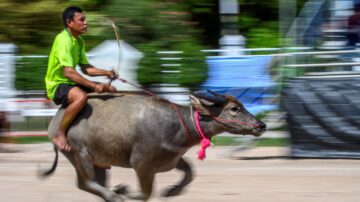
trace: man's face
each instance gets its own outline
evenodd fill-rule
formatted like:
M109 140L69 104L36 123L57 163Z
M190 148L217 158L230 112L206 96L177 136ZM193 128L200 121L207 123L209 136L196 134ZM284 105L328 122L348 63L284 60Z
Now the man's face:
M68 20L67 25L71 32L77 35L83 34L83 33L87 32L87 27L88 29L86 18L84 14L83 13L75 12L75 14L73 18L73 20Z

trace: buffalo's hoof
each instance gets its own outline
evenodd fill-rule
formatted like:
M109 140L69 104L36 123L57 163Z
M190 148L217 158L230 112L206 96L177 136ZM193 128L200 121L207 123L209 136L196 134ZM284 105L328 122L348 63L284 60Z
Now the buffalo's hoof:
M120 197L122 196L113 193L113 195L112 193L109 197L109 194L105 199L104 197L105 201L106 202L124 202L124 200Z
M113 197L110 199L106 200L106 202L124 202L124 200L120 197Z
M172 186L172 187L165 191L162 195L164 197L169 197L178 196L181 192L182 190L183 189L178 186Z
M121 184L117 185L114 187L110 189L117 194L124 195L128 194L129 193L128 188L128 186Z

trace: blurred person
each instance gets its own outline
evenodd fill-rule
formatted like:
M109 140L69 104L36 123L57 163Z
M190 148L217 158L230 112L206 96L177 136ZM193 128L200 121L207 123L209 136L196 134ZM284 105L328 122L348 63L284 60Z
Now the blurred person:
M0 136L5 132L8 127L7 125L6 114L5 112L1 111L0 112Z
M52 141L61 151L70 151L71 147L68 143L66 133L69 126L87 102L87 93L95 91L99 93L106 92L114 92L117 90L113 86L103 83L98 83L88 80L76 71L76 66L79 65L83 73L92 76L106 76L113 80L118 76L112 71L108 71L97 68L88 63L87 57L85 53L85 43L81 35L87 32L88 25L87 24L86 17L81 8L74 6L66 8L63 12L62 17L65 28L55 38L49 57L47 73L45 79L47 94L47 96L55 102L55 104L64 106L66 108L57 133Z
M353 47L355 47L358 42L360 42L360 35L359 37L360 31L360 4L356 4L354 7L354 13L350 16L349 17L347 21L347 32L346 36L348 41L347 45Z
M12 153L17 151L10 148L5 146L6 145L1 143L8 143L13 142L5 136L4 135L5 133L9 131L9 125L7 119L7 113L5 111L1 111L0 109L0 152L3 153Z

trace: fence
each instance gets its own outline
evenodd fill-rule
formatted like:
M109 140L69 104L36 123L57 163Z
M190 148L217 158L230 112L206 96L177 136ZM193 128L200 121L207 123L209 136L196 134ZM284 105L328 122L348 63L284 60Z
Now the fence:
M247 55L232 59L238 59L238 64L236 62L231 64L232 60L226 60L226 57L216 56L216 54L226 50L201 50L208 54L208 62L210 69L216 70L220 65L214 65L216 63L221 64L221 60L229 63L223 67L233 68L231 73L224 71L224 77L228 76L236 78L236 73L239 79L242 72L236 71L237 66L251 63L242 63L246 60L251 62L252 65L257 63L260 58L268 60L262 65L267 68L257 69L263 71L260 75L263 77L256 77L256 72L254 73L256 66L251 66L255 69L241 69L252 73L252 78L242 78L247 80L247 88L243 84L243 89L235 89L237 84L232 82L232 86L217 86L221 88L226 87L228 89L217 89L212 86L213 90L217 90L220 92L227 92L234 93L240 98L247 93L252 94L245 99L245 102L259 106L272 106L269 108L266 107L256 112L270 110L271 112L264 118L268 122L272 122L275 126L284 120L284 113L276 107L279 106L282 88L286 85L287 79L292 77L312 73L319 68L323 68L327 69L334 68L333 70L337 72L345 67L352 67L360 65L360 62L339 62L333 61L325 63L312 63L319 60L312 58L315 56L336 55L345 56L348 54L357 54L360 50L326 51L313 51L313 49L306 47L293 47L284 49L276 48L242 49L240 50L249 54ZM19 107L18 112L12 112L9 117L13 124L10 129L13 130L40 130L45 129L49 120L56 110L56 106L47 103L44 91L30 93L25 93L18 95L18 100L28 100L25 102L14 101ZM42 65L47 56L17 56L17 71L21 71L27 65L32 62L36 62ZM173 97L180 93L183 97L187 92L187 90L180 91L177 89L167 88L166 97ZM251 85L262 80L261 85L266 79L267 85L257 88ZM33 82L24 74L19 76L21 82ZM201 89L209 88L209 83L205 83ZM34 97L38 97L41 101L32 102ZM162 57L166 58L166 52L162 52ZM304 62L299 65L300 60ZM304 68L309 69L304 72ZM42 76L41 81L44 81ZM300 50L304 52L297 52ZM163 61L168 62L168 60Z

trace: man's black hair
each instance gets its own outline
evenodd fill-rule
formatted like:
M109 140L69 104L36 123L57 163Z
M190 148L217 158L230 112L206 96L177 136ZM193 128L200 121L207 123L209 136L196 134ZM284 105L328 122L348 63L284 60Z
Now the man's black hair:
M67 27L67 20L73 20L73 18L76 12L81 13L84 11L80 8L76 6L69 6L71 7L67 7L63 12L62 17L65 28Z

